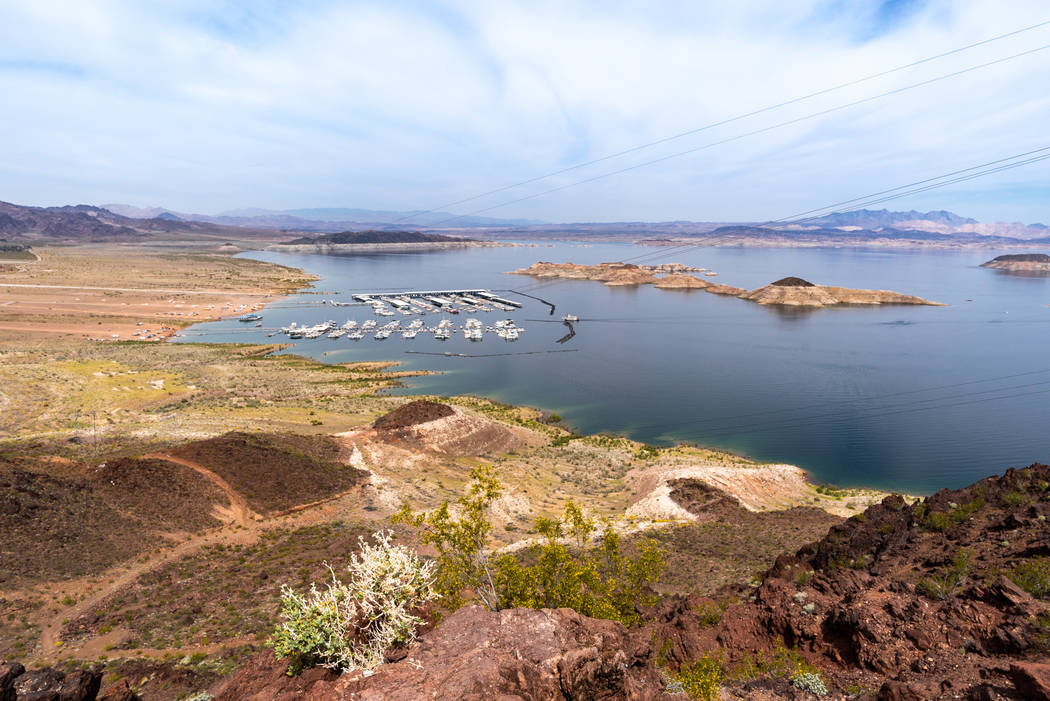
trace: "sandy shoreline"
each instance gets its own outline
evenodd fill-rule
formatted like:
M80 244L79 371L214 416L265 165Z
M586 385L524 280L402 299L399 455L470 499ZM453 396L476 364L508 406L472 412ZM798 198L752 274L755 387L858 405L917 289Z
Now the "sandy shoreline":
M0 337L21 338L69 335L100 341L138 340L164 341L189 324L234 317L256 311L308 285L315 278L305 272L282 266L199 250L160 253L114 246L41 250L38 262L0 263ZM125 286L112 286L115 281L129 281Z

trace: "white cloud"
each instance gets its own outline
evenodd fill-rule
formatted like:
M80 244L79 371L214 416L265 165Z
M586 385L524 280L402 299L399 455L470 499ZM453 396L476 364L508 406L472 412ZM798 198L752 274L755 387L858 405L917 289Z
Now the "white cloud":
M660 138L1048 19L1037 0L932 0L889 22L873 0L717 3L492 2L451 0L447 4L351 2L299 6L189 2L161 6L115 0L94 3L9 1L0 10L0 131L0 199L32 203L127 201L203 212L236 207L352 206L407 209L433 206ZM757 219L787 214L1045 145L1049 51L489 213L563 220L660 219ZM461 207L479 208L777 123L1050 42L1050 26L926 65ZM1038 165L923 197L983 219L1050 219L1046 166Z

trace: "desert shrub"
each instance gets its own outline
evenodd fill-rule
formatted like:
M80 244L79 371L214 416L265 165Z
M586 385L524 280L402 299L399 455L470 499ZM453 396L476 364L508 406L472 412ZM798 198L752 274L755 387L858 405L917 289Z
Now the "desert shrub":
M448 502L430 513L413 514L407 505L393 518L397 522L407 523L422 529L422 542L438 549L436 587L446 608L453 611L463 603L462 592L471 589L482 604L491 610L510 607L547 608L571 608L584 615L619 621L627 625L638 621L635 605L649 602L648 590L663 568L663 554L653 540L644 541L633 556L625 553L618 532L608 527L594 546L589 542L597 526L573 502L568 503L562 519L537 518L536 529L542 540L528 547L525 559L508 554L488 556L483 549L493 527L487 515L488 506L500 495L501 485L489 469L474 470L467 494L457 499L454 507Z
M968 550L960 548L953 557L950 565L941 574L924 577L918 584L919 591L928 597L940 600L946 600L950 598L966 579L968 574L972 555Z
M512 555L502 555L495 560L496 582L500 605L504 607L555 608L571 608L586 616L619 621L628 626L640 620L635 606L654 603L647 591L663 569L663 553L651 538L638 546L638 554L632 557L624 553L619 533L607 527L595 546L589 547L589 539L596 526L573 502L568 503L563 520L538 518L536 527L543 540L529 547L529 565ZM566 538L575 543L575 549L565 543Z
M1042 599L1050 598L1050 557L1037 557L1017 566L1011 576L1012 580L1033 596Z
M831 484L823 484L818 486L814 489L817 493L834 498L840 498L850 495L848 490L841 489Z
M706 626L712 626L718 624L722 618L723 610L720 606L707 603L698 608L697 613L700 619L701 625Z
M732 671L732 678L738 680L750 680L764 677L775 678L791 678L804 674L810 674L819 675L819 670L814 666L806 662L796 650L786 648L781 642L777 646L770 655L761 650L754 654L745 655Z
M799 689L813 694L817 696L823 697L828 695L828 690L826 684L818 673L810 672L801 672L792 676L791 681L792 685Z
M1023 492L1017 491L1011 491L1002 495L1002 500L1005 505L1013 507L1019 506L1026 501L1026 496Z
M713 701L719 697L719 688L726 678L726 674L720 660L713 656L707 655L694 661L683 664L673 676L676 681L681 685L681 689L692 699L699 701Z
M330 668L344 670L359 669L370 670L381 664L387 649L414 640L416 628L423 622L414 612L421 605L436 596L433 586L434 564L420 560L408 547L391 544L391 532L381 532L374 535L375 545L360 539L361 551L352 555L347 566L348 580L341 582L330 567L331 580L322 591L314 583L306 594L300 594L287 585L282 588L281 616L284 620L269 641L278 658L290 657L289 674L296 674L306 667L319 664Z
M976 511L985 505L985 499L979 495L967 503L955 506L948 511L942 512L924 512L920 517L927 529L941 532L945 531L953 525L964 522ZM918 508L915 514L919 515Z
M414 514L406 503L393 518L394 523L405 523L422 529L422 543L434 546L438 553L435 589L442 599L444 606L450 610L458 609L463 603L462 593L465 588L472 589L484 605L491 610L498 610L498 598L495 591L489 558L483 550L493 527L487 515L488 506L501 494L501 487L492 468L480 467L471 472L472 479L467 494L458 498L454 510L448 499L433 512Z

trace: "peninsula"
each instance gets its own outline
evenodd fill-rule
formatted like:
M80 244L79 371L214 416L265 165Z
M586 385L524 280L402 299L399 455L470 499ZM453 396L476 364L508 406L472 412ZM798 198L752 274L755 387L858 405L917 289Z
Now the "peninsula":
M815 308L844 305L917 305L942 306L942 304L911 295L891 291L860 289L817 285L797 277L786 277L765 286L752 290L714 283L688 273L702 271L709 275L717 274L702 268L694 268L677 263L648 266L619 262L603 263L589 266L570 263L539 262L530 267L510 272L534 277L595 280L614 286L651 284L660 289L702 290L710 293L736 297L764 305L798 306Z
M999 256L982 264L981 267L997 269L1010 272L1031 273L1050 273L1050 255L1028 253L1030 254L1011 254Z

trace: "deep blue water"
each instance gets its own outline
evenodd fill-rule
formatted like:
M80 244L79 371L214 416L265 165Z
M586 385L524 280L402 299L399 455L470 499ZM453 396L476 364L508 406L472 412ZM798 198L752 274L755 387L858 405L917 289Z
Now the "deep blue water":
M1007 468L1050 459L1050 278L1017 277L977 266L1002 251L933 252L819 249L697 249L652 262L677 261L716 270L719 282L752 289L791 274L822 284L895 290L947 303L947 307L871 307L789 312L701 292L663 291L650 287L612 288L590 281L562 281L532 292L557 304L556 318L573 313L583 318L570 342L556 343L567 331L540 303L517 297L526 307L512 316L527 330L515 344L487 335L484 343L471 343L458 335L443 343L422 335L413 340L302 340L291 351L330 362L389 359L443 374L410 379L407 392L440 394L472 393L555 411L580 432L614 432L652 443L690 441L740 453L759 460L800 464L818 481L920 492L964 485ZM559 243L432 253L336 257L253 252L248 256L301 268L321 276L314 288L342 293L333 298L349 301L349 293L383 289L532 288L535 279L502 273L542 260L596 263L658 253L658 249L628 245ZM182 336L185 341L267 341L265 330L287 324L369 318L361 309L317 305L333 295L297 295L264 311L264 330L229 321L197 325ZM480 354L568 349L577 352L473 358L405 354L405 350Z

